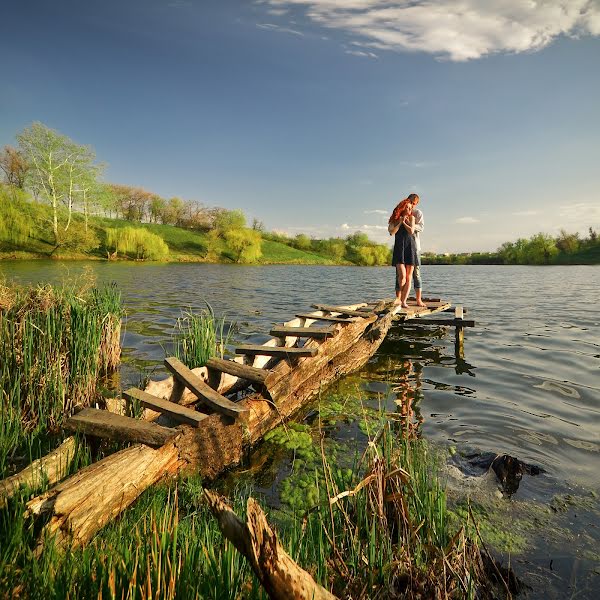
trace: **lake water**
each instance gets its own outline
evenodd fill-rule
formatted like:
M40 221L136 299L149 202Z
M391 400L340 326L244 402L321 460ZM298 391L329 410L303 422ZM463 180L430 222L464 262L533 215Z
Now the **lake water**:
M543 267L493 266L424 266L424 296L437 296L466 306L477 327L466 330L464 360L454 357L453 330L435 329L430 333L395 329L360 377L365 392L378 394L391 406L398 397L397 364L403 364L403 383L413 390L422 435L434 445L462 454L473 452L507 453L546 471L536 477L525 475L515 496L495 500L494 505L507 521L537 523L535 531L526 531L527 547L512 562L530 586L528 598L596 597L600 592L600 540L597 497L600 491L600 266ZM182 308L201 309L209 303L215 312L237 322L234 340L261 343L272 323L288 320L298 311L305 311L314 302L346 304L393 296L393 270L389 268L294 266L253 266L177 264L157 265L122 263L0 262L0 274L20 282L57 282L89 270L101 282L115 281L121 290L128 315L123 342L123 385L138 383L141 369L159 371L171 330ZM533 517L532 505L542 510ZM385 374L391 359L395 367Z

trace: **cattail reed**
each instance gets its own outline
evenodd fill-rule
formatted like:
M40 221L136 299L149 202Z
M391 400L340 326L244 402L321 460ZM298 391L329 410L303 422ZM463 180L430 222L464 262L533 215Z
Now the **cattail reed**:
M122 312L119 292L113 285L98 289L79 284L54 287L47 285L30 288L0 284L0 394L2 401L2 413L0 417L0 474L4 473L15 451L21 452L37 438L44 438L56 432L65 417L69 416L76 406L91 404L95 400L98 380L104 374L117 367L120 355L120 321Z

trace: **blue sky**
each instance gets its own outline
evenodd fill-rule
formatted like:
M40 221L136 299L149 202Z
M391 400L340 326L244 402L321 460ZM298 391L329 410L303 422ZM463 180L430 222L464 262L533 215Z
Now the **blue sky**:
M82 143L91 144L107 166L106 180L141 186L167 197L177 196L227 208L238 208L263 221L268 229L325 237L365 231L374 239L391 243L384 226L395 203L412 191L420 193L426 221L424 250L463 251L495 249L502 242L542 231L600 229L600 2L583 0L525 2L521 0L272 0L254 1L214 0L46 1L19 0L1 8L0 51L3 61L0 89L0 145L13 143L16 132L38 120Z

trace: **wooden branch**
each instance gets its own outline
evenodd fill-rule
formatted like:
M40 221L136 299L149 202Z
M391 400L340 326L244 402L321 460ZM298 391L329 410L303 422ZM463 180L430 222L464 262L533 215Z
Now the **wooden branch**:
M278 542L277 537L270 527L263 511L254 499L249 498L247 505L247 523L242 522L221 497L205 489L204 494L224 536L233 543L237 550L247 558L253 570L272 600L336 600L336 596L314 581L311 575L294 562Z
M66 474L71 462L75 456L76 442L74 437L70 436L64 440L59 447L45 456L32 462L30 465L18 473L1 481L0 482L0 508L4 507L9 499L14 495L21 486L26 486L32 490L40 486L45 482L51 485L62 479Z
M45 513L52 513L52 517L44 527L39 539L43 540L46 534L55 535L57 544L63 546L70 541L76 546L87 543L97 531L133 502L145 489L156 482L165 475L177 473L182 465L174 444L169 444L157 450L143 445L129 447L87 467L54 488L27 503L27 514L34 515ZM39 541L38 550L42 549Z

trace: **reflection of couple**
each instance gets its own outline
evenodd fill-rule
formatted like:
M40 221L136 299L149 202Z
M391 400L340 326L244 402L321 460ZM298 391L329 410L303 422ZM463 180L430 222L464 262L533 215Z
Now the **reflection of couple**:
M411 280L414 280L416 302L418 306L427 306L422 302L421 292L419 232L423 231L424 226L423 213L416 207L420 200L418 194L412 193L395 207L389 220L388 229L390 235L395 235L395 241L392 261L392 265L396 267L396 299L394 303L408 309L407 299L410 291Z

